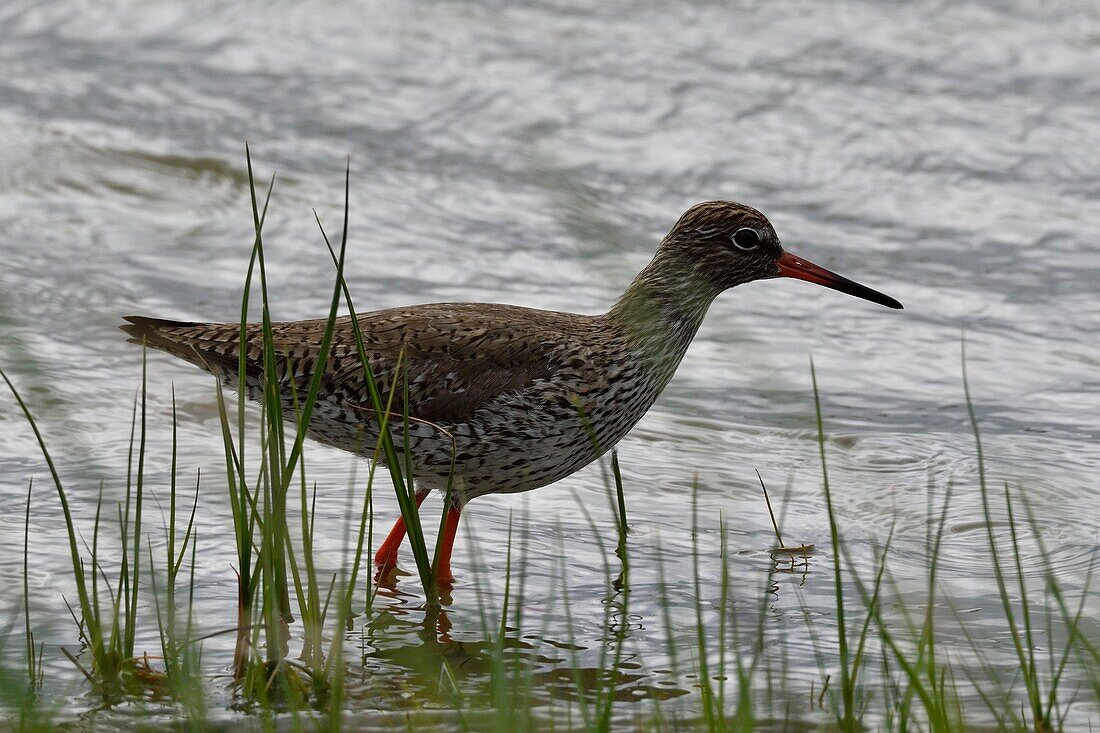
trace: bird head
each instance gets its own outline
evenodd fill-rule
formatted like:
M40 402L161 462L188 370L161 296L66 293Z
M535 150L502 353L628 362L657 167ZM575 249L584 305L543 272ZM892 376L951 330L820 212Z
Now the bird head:
M706 283L716 292L755 280L786 277L804 280L896 309L903 308L897 300L839 275L784 250L772 225L762 213L748 206L733 202L713 201L697 204L684 213L662 242L658 255L690 268L693 278Z

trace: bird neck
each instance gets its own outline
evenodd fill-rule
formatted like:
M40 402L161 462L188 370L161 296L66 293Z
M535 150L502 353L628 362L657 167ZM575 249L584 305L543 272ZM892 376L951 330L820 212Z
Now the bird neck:
M674 256L660 250L652 261L642 270L606 315L607 319L623 334L628 344L661 382L667 384L699 328L710 305L720 292L713 284L708 282L687 263L678 262Z

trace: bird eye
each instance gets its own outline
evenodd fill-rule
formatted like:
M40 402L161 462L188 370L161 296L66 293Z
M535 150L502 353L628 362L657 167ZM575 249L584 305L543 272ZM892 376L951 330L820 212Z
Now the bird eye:
M731 239L734 245L740 249L745 250L751 250L756 248L760 243L760 234L754 229L748 227L739 229L732 234Z

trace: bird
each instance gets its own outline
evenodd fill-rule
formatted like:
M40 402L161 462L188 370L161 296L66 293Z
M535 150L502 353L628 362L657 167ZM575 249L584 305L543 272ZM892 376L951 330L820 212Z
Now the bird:
M901 302L785 251L772 224L758 209L731 201L707 201L689 208L660 242L655 254L605 314L587 315L489 303L438 302L356 314L369 366L384 400L397 389L394 404L408 404L408 447L418 508L430 491L451 489L434 574L438 582L454 584L451 557L461 514L469 501L488 494L523 492L549 485L590 464L615 445L637 424L670 382L713 301L725 290L759 280L794 277L898 310ZM280 394L303 397L316 370L322 371L319 395L306 433L321 443L370 456L380 432L349 314L336 319L327 362L317 363L327 319L272 323ZM122 327L131 341L166 352L210 371L232 388L238 385L241 323L202 323L126 315ZM248 397L262 398L264 376L262 323L251 323L243 336ZM399 517L373 557L379 571L395 568L406 528ZM405 454L406 428L390 425L397 453ZM293 399L283 399L283 408L293 420Z

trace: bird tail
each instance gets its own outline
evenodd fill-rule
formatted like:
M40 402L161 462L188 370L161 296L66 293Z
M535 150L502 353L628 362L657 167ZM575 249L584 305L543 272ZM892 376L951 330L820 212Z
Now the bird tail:
M128 342L160 350L187 361L223 378L236 373L238 367L239 327L228 324L207 324L169 320L140 316L123 316L124 323L118 327L129 336Z

